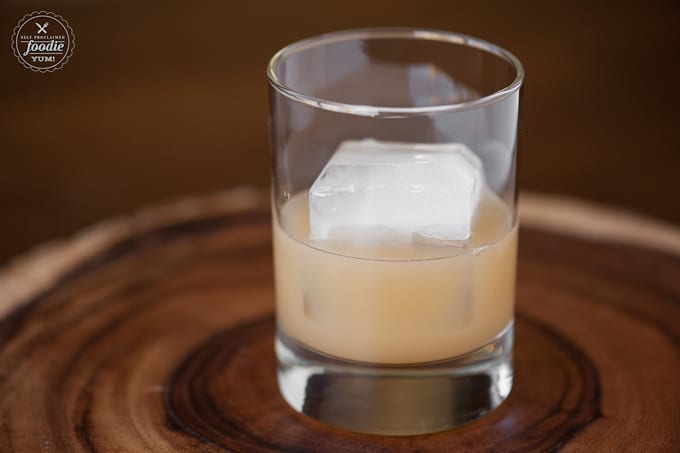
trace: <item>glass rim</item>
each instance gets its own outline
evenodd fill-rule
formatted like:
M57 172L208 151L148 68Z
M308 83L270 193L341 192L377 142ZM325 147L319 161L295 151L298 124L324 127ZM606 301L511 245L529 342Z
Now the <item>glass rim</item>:
M266 74L270 86L279 93L291 99L319 109L362 116L379 117L406 117L475 109L498 101L519 90L524 80L524 69L518 58L505 49L490 42L464 34L439 30L404 27L379 27L375 28L349 29L317 35L294 42L277 51L267 65ZM510 64L516 71L515 79L508 85L488 95L469 101L421 107L393 107L346 103L317 97L303 93L288 86L279 79L276 73L276 66L288 57L307 49L327 44L362 39L373 39L398 38L444 42L478 49L500 57Z

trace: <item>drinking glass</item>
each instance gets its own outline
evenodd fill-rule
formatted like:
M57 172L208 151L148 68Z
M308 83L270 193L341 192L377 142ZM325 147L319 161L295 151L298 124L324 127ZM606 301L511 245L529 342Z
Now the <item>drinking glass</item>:
M440 431L475 419L499 406L511 390L516 255L517 251L516 164L519 100L524 71L516 56L491 43L457 33L404 28L380 28L335 32L299 41L279 50L269 64L273 231L277 324L276 347L279 391L292 408L312 418L352 431L391 435L407 435Z

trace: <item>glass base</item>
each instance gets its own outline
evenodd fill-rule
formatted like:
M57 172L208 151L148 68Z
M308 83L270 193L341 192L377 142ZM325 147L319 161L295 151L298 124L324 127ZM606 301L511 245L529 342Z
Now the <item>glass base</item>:
M512 356L513 326L511 322L495 339L475 351L449 360L417 364L393 365L371 364L347 361L318 353L289 338L279 328L276 341L276 351L278 358L278 383L282 396L295 410L320 421L351 431L384 435L412 435L442 431L476 419L498 407L509 395L513 380Z

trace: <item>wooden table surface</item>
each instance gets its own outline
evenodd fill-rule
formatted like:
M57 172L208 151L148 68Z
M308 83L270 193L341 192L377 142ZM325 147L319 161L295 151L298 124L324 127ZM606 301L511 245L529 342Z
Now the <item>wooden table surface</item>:
M273 292L269 214L263 193L244 189L201 198L189 199L95 226L68 240L47 245L13 262L0 275L0 452L125 451L293 451L298 452L495 451L671 451L680 445L680 393L677 386L680 373L680 233L671 227L574 202L535 196L523 197L518 283L514 389L508 400L490 416L453 430L427 436L387 437L353 434L325 426L291 411L278 394L275 379Z

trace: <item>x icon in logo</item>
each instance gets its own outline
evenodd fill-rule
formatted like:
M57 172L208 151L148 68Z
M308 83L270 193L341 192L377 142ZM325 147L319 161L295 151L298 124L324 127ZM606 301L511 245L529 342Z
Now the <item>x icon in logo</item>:
M46 29L49 24L50 23L46 22L42 25L36 22L35 24L38 28L38 34L42 33L47 34L47 30Z

